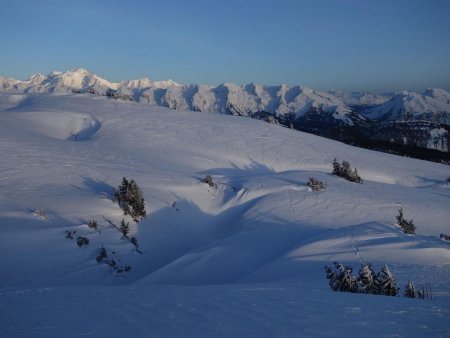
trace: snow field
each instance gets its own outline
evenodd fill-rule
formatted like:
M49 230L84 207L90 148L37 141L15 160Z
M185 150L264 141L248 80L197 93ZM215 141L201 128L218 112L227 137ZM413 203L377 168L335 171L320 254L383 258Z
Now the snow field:
M450 245L438 238L440 233L449 234L449 189L443 180L449 175L448 166L369 151L251 119L171 110L144 104L116 101L96 96L68 94L44 94L19 97L1 96L0 127L0 186L4 193L0 197L0 262L5 272L0 281L1 336L18 336L134 335L175 336L188 332L192 336L323 336L338 335L359 336L368 332L370 336L449 336L445 319L450 315ZM401 287L410 279L418 285L432 285L436 300L426 301L331 292L322 268L335 260L350 264L357 270L361 261L373 263L377 269L387 262ZM135 179L145 195L148 216L137 225L130 221L131 235L138 239L140 254L110 223L118 225L124 215L111 198L112 187L117 187L124 176ZM331 162L336 158L350 161L364 180L363 184L350 183L331 174ZM131 272L119 273L95 260L102 245L120 265L131 265ZM395 224L395 216L402 206L407 219L415 219L417 235L404 235ZM327 183L326 191L313 193L305 186L310 176ZM218 186L212 189L200 181L209 173ZM78 248L75 240L79 234L90 239L89 245ZM94 218L99 224L98 230L90 229L86 224ZM74 241L66 238L66 230L76 231ZM46 218L36 214L36 209L45 210Z

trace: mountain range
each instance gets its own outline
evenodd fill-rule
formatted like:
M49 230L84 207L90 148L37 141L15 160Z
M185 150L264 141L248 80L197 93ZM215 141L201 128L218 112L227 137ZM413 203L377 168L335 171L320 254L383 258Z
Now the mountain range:
M186 110L243 116L261 119L357 145L363 145L390 151L391 145L438 150L442 152L449 152L450 108L450 93L442 89L428 89L421 93L409 91L381 94L363 92L351 93L333 90L327 91L318 91L302 86L290 86L286 85L270 86L254 84L238 85L231 83L225 83L215 86L192 84L180 84L172 80L162 81L152 81L146 78L116 82L110 82L83 68L76 68L65 72L55 71L47 75L35 74L25 81L0 77L0 91L11 93L55 93L60 92L87 93L112 97L116 99L140 102L181 110Z

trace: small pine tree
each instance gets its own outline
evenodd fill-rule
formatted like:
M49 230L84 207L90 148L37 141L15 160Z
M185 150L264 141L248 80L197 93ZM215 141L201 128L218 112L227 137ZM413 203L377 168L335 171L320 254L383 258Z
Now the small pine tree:
M421 299L425 299L425 291L423 287L419 289L417 293L417 298Z
M357 288L359 293L368 293L373 294L377 293L377 284L376 275L370 264L361 263L357 280Z
M134 221L138 222L140 218L144 218L146 215L145 203L142 191L141 190L134 180L132 180L131 183L131 197L129 202L132 210L131 210L130 214Z
M355 168L353 172L350 174L350 178L349 181L356 183L362 183L362 180L358 173L357 169Z
M326 265L325 269L326 273L329 280L329 284L331 289L335 291L352 292L357 292L356 278L352 274L352 268L344 265L338 262L334 262L335 269L334 270Z
M334 158L333 163L333 169L332 174L337 176L342 177L342 170L341 166L337 160L338 159Z
M129 222L125 223L124 219L122 219L119 230L121 231L122 235L122 239L129 238L127 237L130 231L129 226Z
M410 298L416 298L415 288L413 283L412 281L408 281L408 283L405 287L405 291L404 296Z
M380 272L377 275L377 283L378 283L377 287L379 294L390 296L396 296L398 292L398 288L396 286L396 281L393 274L392 274L387 265L384 265Z
M325 266L325 270L327 278L328 279L330 288L335 291L338 291L337 280L337 275L335 271L331 268L329 266ZM336 262L335 263L336 265Z
M416 227L415 226L413 222L413 220L406 220L403 215L403 209L401 208L397 211L399 211L399 213L396 217L397 223L400 227L404 233L409 234L415 234Z

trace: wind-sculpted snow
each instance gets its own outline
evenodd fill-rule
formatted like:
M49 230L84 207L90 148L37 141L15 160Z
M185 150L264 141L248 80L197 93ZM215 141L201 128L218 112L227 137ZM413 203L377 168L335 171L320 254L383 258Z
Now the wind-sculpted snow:
M93 94L4 94L0 96L0 187L0 264L4 272L0 281L0 337L93 335L98 336L310 336L448 336L447 318L450 313L450 245L438 236L448 232L450 189L445 180L449 175L448 166L370 151L252 119L188 111L177 111L136 102L127 102ZM335 260L342 261L358 269L361 262L373 263L376 270L388 263L401 288L411 279L418 286L432 285L434 300L424 300L332 292L328 286L323 268ZM134 179L142 190L146 203L147 216L136 224L112 200L112 190L119 185L123 177ZM331 174L333 158L349 161L363 179L363 184L354 184ZM398 208L403 208L406 218L414 220L417 235L405 235L395 223ZM130 223L129 238L137 238L138 249L117 230L122 219ZM125 272L96 260L102 247L118 269L129 265L132 269ZM259 86L245 88L248 96L257 91L267 105L278 106ZM312 193L307 185L310 176L326 183L326 190ZM284 100L296 100L298 90L284 94ZM89 244L78 247L77 236L88 238ZM215 183L211 186L201 181L209 174ZM97 228L88 227L91 220L98 222ZM84 142L73 142L73 133ZM231 86L221 90L239 90Z
M63 140L76 140L81 141L90 138L100 127L100 122L89 114L69 113L70 112L40 111L35 112L25 112L10 114L6 117L10 123L14 123L21 132L27 132Z

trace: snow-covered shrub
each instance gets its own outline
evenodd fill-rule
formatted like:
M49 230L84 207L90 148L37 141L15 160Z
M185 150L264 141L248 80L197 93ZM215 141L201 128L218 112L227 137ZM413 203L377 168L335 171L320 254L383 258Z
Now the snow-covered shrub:
M307 185L311 190L315 192L318 191L322 191L326 189L326 184L323 182L313 177L310 177L308 182Z
M130 231L129 226L129 222L125 223L124 219L122 219L119 229L122 234L122 239L124 239L128 238L127 235L128 235Z
M48 216L45 210L41 209L38 208L33 211L33 214L34 216L39 218L43 220L48 220Z
M84 245L88 245L89 243L89 239L85 237L79 236L77 239L77 245L80 247Z
M450 237L449 235L441 234L440 235L440 239L447 241L450 241Z
M117 202L124 212L124 215L130 215L136 223L137 222L146 216L145 202L142 191L134 180L128 181L126 177L123 177L121 185L116 189L114 189L114 202Z
M66 230L66 238L69 239L73 239L73 235L77 232L74 230L75 231L68 230Z
M378 293L377 284L377 278L376 274L372 268L373 267L369 264L361 263L357 280L357 289L359 293L365 293L374 294Z
M400 227L404 233L409 234L415 234L415 230L416 228L413 222L413 220L406 220L403 215L403 209L401 208L399 209L399 213L396 217L397 223Z
M89 220L88 224L87 224L89 228L97 229L98 225L98 223L94 220Z
M336 157L333 161L333 169L332 174L337 175L335 176L341 177L351 182L358 183L362 183L362 178L360 177L356 168L353 170L351 167L350 163L347 161L342 161L342 165L338 163Z
M110 260L105 259L104 262L106 264L114 268L115 268L117 263L116 262L114 259L110 259Z
M416 298L416 294L414 285L412 281L408 281L408 283L405 287L405 289L404 296L408 298Z
M122 267L116 267L114 268L117 273L129 272L131 269L131 267L129 266L126 266Z
M96 260L99 264L101 262L108 257L107 254L106 250L103 246L100 250L100 251L97 257L96 256Z
M201 181L204 183L208 184L209 187L216 187L216 185L211 176L212 175L208 175Z
M329 281L329 287L335 291L350 292L357 292L356 278L352 274L352 268L344 265L338 262L334 262L335 269L326 266L325 268L326 274Z
M394 276L390 270L387 265L384 265L381 270L377 275L377 284L378 293L383 295L392 296L396 296L399 290L396 286L396 281Z

